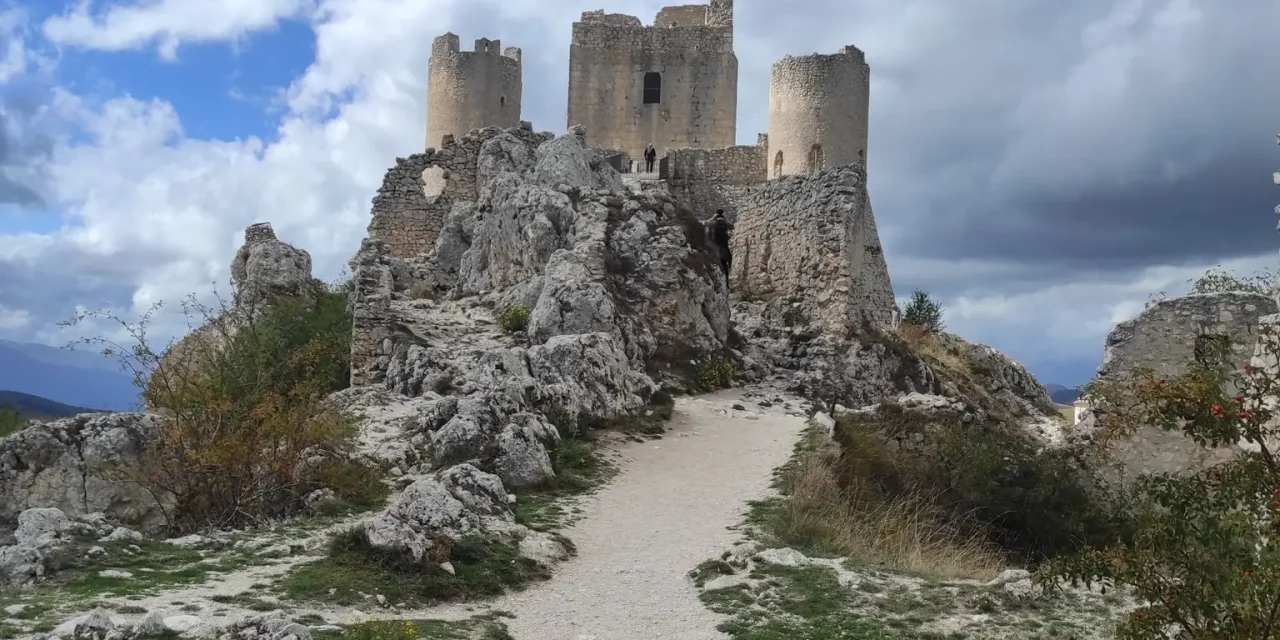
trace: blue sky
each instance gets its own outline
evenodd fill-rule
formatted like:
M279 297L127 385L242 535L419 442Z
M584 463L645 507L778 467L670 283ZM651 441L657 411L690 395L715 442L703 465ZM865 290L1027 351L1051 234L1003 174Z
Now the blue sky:
M766 128L769 65L782 55L832 51L851 43L865 50L872 68L870 183L878 222L898 297L920 287L943 299L952 330L1016 356L1046 382L1079 383L1091 377L1110 327L1141 310L1150 293L1184 291L1188 280L1216 263L1243 274L1274 265L1277 256L1269 175L1280 162L1273 135L1279 130L1280 44L1267 29L1280 19L1280 0L1108 0L993 2L842 0L737 0L738 141L751 143ZM451 29L465 42L487 36L524 49L525 117L544 130L564 129L569 25L585 10L603 8L651 19L662 3L648 0L592 0L588 3L519 0L43 0L0 9L0 338L60 344L70 336L57 324L81 306L104 307L132 317L155 303L226 288L228 264L245 225L270 220L282 238L309 251L321 277L336 277L364 234L370 201L387 166L422 147L426 64L432 37ZM168 311L156 319L161 335L184 332L186 321Z

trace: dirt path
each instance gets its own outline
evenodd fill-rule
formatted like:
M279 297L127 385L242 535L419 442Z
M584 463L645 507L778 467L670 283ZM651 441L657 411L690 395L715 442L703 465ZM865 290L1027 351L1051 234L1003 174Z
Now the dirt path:
M736 389L705 396L678 399L669 434L660 440L623 446L621 472L612 482L581 503L582 517L564 533L576 543L579 556L558 568L552 580L478 606L434 609L429 617L446 619L465 618L484 610L504 611L516 616L506 621L515 640L708 640L727 637L714 629L721 619L702 605L686 573L739 539L729 528L740 523L749 501L764 496L768 489L772 470L787 460L804 425L804 418L786 413L798 411L799 403L793 399L791 411L778 406L762 409Z

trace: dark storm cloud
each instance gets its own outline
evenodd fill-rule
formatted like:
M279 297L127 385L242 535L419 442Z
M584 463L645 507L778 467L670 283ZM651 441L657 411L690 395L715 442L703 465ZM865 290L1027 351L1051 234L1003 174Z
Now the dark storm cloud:
M898 4L866 0L738 0L736 48L740 60L738 139L748 143L766 129L770 65L783 55L830 52L848 43L866 50L872 69L870 176L878 223L892 264L908 260L980 260L1010 264L1004 276L988 274L1011 282L1069 280L1105 271L1116 277L1154 265L1214 261L1262 253L1277 245L1271 208L1280 198L1267 177L1280 163L1273 136L1280 124L1273 111L1280 98L1280 43L1268 31L1280 18L1280 4L1271 0L1244 0L1228 3L1187 0L974 1L924 0ZM522 15L495 20L488 3L470 3L456 16L463 40L495 35L524 50L524 113L541 128L559 131L564 127L570 25L582 10L600 7L560 3L538 21L550 29L532 30ZM662 3L604 1L599 6L650 20Z

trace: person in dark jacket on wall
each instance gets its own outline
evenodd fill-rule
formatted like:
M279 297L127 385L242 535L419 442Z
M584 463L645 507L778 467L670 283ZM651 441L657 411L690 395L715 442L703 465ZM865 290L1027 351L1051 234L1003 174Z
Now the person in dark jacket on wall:
M723 209L718 209L709 226L710 240L717 250L722 270L727 280L730 272L732 257L730 246L730 239L734 225L727 220Z
M645 173L652 173L654 170L654 165L657 155L656 150L651 143L644 149L644 157L646 169Z

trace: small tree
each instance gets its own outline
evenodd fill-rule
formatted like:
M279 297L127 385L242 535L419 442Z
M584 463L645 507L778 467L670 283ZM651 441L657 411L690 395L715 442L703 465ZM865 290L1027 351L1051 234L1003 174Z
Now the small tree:
M903 313L902 322L924 328L931 332L938 332L944 329L943 315L944 311L941 305L936 301L925 291L917 289L913 293Z
M1273 537L1280 528L1280 462L1274 449L1280 437L1280 412L1277 408L1280 377L1274 369L1245 366L1241 372L1230 371L1220 356L1196 363L1187 375L1163 379L1150 371L1136 371L1128 381L1091 383L1086 392L1099 409L1103 445L1147 425L1180 432L1204 448L1243 442L1253 445L1227 462L1186 475L1163 473L1140 476L1132 491L1137 501L1134 531L1116 543L1050 561L1036 575L1038 582L1051 587L1066 581L1129 586L1146 605L1132 612L1119 626L1117 638L1128 640L1166 638L1274 639L1280 637L1280 542ZM1265 353L1280 354L1280 332L1264 325L1258 342Z
M329 488L348 501L376 500L379 494L378 474L359 463L347 463L353 430L350 418L326 400L328 395L346 387L349 381L351 320L346 287L338 286L303 297L277 297L253 306L226 304L208 307L189 298L183 311L197 330L163 350L153 345L147 330L150 311L134 324L104 312L90 312L76 318L97 317L118 323L136 344L127 347L101 340L86 341L105 345L104 354L119 358L142 389L146 407L162 411L167 421L147 452L149 465L143 470L118 469L126 480L137 482L159 497L171 498L170 524L178 532L259 524L298 512L305 505L304 496L317 489Z

